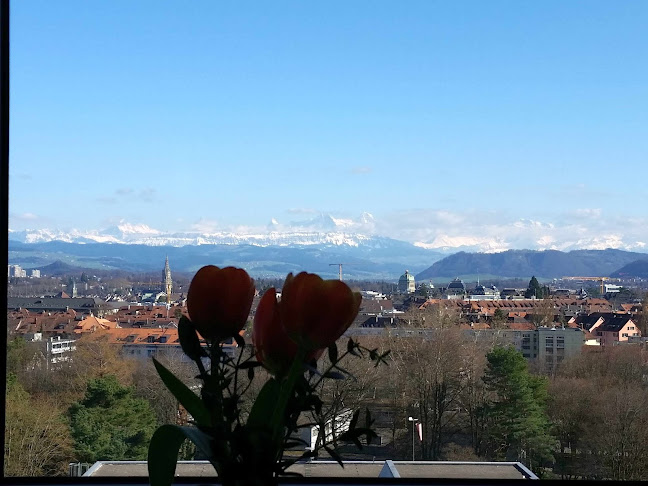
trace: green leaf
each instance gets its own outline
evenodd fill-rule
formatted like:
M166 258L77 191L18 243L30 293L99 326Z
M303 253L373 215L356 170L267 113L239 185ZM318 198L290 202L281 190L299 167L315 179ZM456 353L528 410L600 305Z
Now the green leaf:
M368 429L372 426L375 421L376 420L372 419L370 411L367 407L366 409L365 418L365 427Z
M303 474L296 472L287 472L284 470L283 472L282 470L282 475L286 477L295 477L300 478L304 477ZM293 463L296 462L295 460Z
M193 323L185 316L182 316L178 323L178 331L179 339L183 352L191 359L195 361L200 359L203 356L207 356L206 352L201 345Z
M149 481L151 486L170 486L174 479L179 450L182 444L187 438L179 426L166 424L158 428L153 435L150 442L148 452L148 467Z
M338 358L338 352L337 347L335 342L328 347L328 356L331 363L334 364L337 362Z
M349 340L347 344L347 352L355 356L361 356L361 353L359 352L357 343L351 338L349 338Z
M168 389L194 419L198 425L211 426L211 418L209 412L200 398L180 380L153 357L154 365L160 377Z
M358 381L357 377L347 370L337 365L335 365L335 368L339 371L344 374L346 378L351 378L355 381L357 382Z
M206 457L212 457L211 448L209 444L209 436L195 427L183 427L175 425L167 424L158 428L153 435L149 444L148 455L148 467L149 481L151 486L171 486L174 478L180 448L183 442L187 439L191 440Z
M298 446L307 446L310 444L303 439L297 438L296 437L289 440L284 443L284 447L287 449Z
M343 464L341 456L333 449L328 446L324 446L324 448L334 460L336 460L342 468L344 468L344 464Z
M181 426L182 431L187 438L192 441L205 457L209 458L213 458L214 454L212 450L212 437L206 433L195 427Z
M305 368L308 372L310 377L314 376L315 375L321 376L322 374L317 368L317 367L309 363L306 363L304 366Z
M346 378L347 377L343 374L335 371L329 371L322 375L326 378L334 379L337 380L341 380Z
M247 420L247 426L252 428L261 427L265 427L269 425L269 420L273 413L276 404L278 400L281 389L280 383L274 378L267 381L259 393L253 405Z
M349 431L351 431L356 428L356 427L359 417L360 410L359 409L355 411L350 422L349 427Z
M341 434L338 438L339 441L349 442L353 442L359 450L363 449L362 445L359 440L359 437L366 434L366 429L360 428L354 428L356 429L351 429Z
M247 361L238 365L239 370L240 369L246 369L258 367L262 366L261 362L255 361Z

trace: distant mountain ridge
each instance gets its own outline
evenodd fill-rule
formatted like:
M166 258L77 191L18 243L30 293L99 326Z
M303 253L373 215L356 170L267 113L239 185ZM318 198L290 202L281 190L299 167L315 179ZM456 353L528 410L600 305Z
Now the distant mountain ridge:
M415 275L416 280L427 280L435 278L449 279L461 276L478 274L513 278L518 277L559 278L563 276L608 276L622 267L637 260L648 259L647 254L611 249L604 250L576 250L565 252L554 250L537 251L533 250L510 250L498 253L474 253L460 252L444 258L436 262L425 270Z
M609 276L619 278L644 278L648 279L648 256L644 256L644 258L639 260L634 261L624 266L616 271Z
M355 279L397 279L406 269L415 272L422 270L432 262L444 257L440 253L420 248L408 243L382 237L354 246L342 244L276 245L263 246L244 244L210 244L175 246L103 243L74 243L58 241L31 243L9 240L9 264L18 264L26 268L38 268L59 260L67 264L83 268L114 269L145 272L161 270L168 255L172 270L194 272L203 265L212 264L221 266L232 265L244 268L253 276L270 277L284 277L288 272L311 271L330 278L338 277L338 263L343 263L343 277Z
M438 278L450 279L462 275L479 275L517 278L533 275L544 278L554 278L568 275L605 276L634 261L648 258L648 254L622 250L574 250L567 252L555 250L496 250L506 243L481 238L438 238L430 244L408 242L372 234L374 221L369 212L354 220L337 218L322 214L306 222L283 225L273 220L266 228L244 229L240 232L228 231L209 231L208 227L190 232L166 233L145 225L122 222L115 226L99 230L82 231L40 230L9 231L9 262L28 268L43 266L58 260L76 267L146 272L159 270L168 254L174 269L192 273L205 264L232 265L243 267L256 276L275 277L304 270L330 277L337 276L337 263L343 263L343 277L354 279L398 279L407 269L419 280ZM460 245L456 247L436 246L442 244Z

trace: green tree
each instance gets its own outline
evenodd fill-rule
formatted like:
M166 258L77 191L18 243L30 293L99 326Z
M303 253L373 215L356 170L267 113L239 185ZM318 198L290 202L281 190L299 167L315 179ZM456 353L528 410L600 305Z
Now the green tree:
M430 289L428 285L424 283L423 283L421 284L420 284L417 290L417 294L427 298L431 294Z
M536 297L537 298L544 298L544 289L539 283L535 276L533 276L529 282L528 287L525 293L525 297L528 298Z
M492 321L495 328L499 328L505 326L503 325L507 323L508 319L507 313L502 310L501 308L497 308L494 313L493 316Z
M530 376L524 356L511 347L497 347L487 354L487 367L483 380L489 396L485 405L485 414L487 418L486 435L484 443L486 455L497 460L517 460L534 469L550 459L555 440L551 436L549 432L550 425L546 413L547 388L548 384L546 378Z
M156 416L145 399L135 397L132 388L123 386L118 381L116 377L110 375L101 378L89 380L84 399L72 405L69 410L70 423L77 459L81 461L92 462L99 460L145 460L147 456L148 444L156 426Z

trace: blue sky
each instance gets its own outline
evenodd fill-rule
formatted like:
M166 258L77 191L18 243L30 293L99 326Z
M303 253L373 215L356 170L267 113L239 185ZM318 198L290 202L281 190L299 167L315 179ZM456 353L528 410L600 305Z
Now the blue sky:
M11 4L11 105L10 228L100 229L121 222L146 225L161 231L260 230L274 218L283 228L294 228L321 213L353 222L352 228L428 245L474 239L497 246L522 247L610 246L646 250L648 242L648 198L646 190L648 150L648 1L631 1L325 1L78 1L20 0ZM374 216L370 226L358 220L364 211Z

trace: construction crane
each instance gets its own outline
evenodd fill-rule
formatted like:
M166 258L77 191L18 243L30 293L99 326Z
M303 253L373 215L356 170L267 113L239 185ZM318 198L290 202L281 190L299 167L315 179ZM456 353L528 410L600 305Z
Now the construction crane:
M566 277L562 277L562 280L590 281L596 281L600 282L600 291L601 295L605 295L605 287L604 282L608 280L615 281L619 281L619 278L603 277L584 277L568 276Z
M342 269L343 265L356 265L358 264L350 263L330 263L329 266L335 266L337 265L339 269L339 280L341 281L343 280L342 275Z

